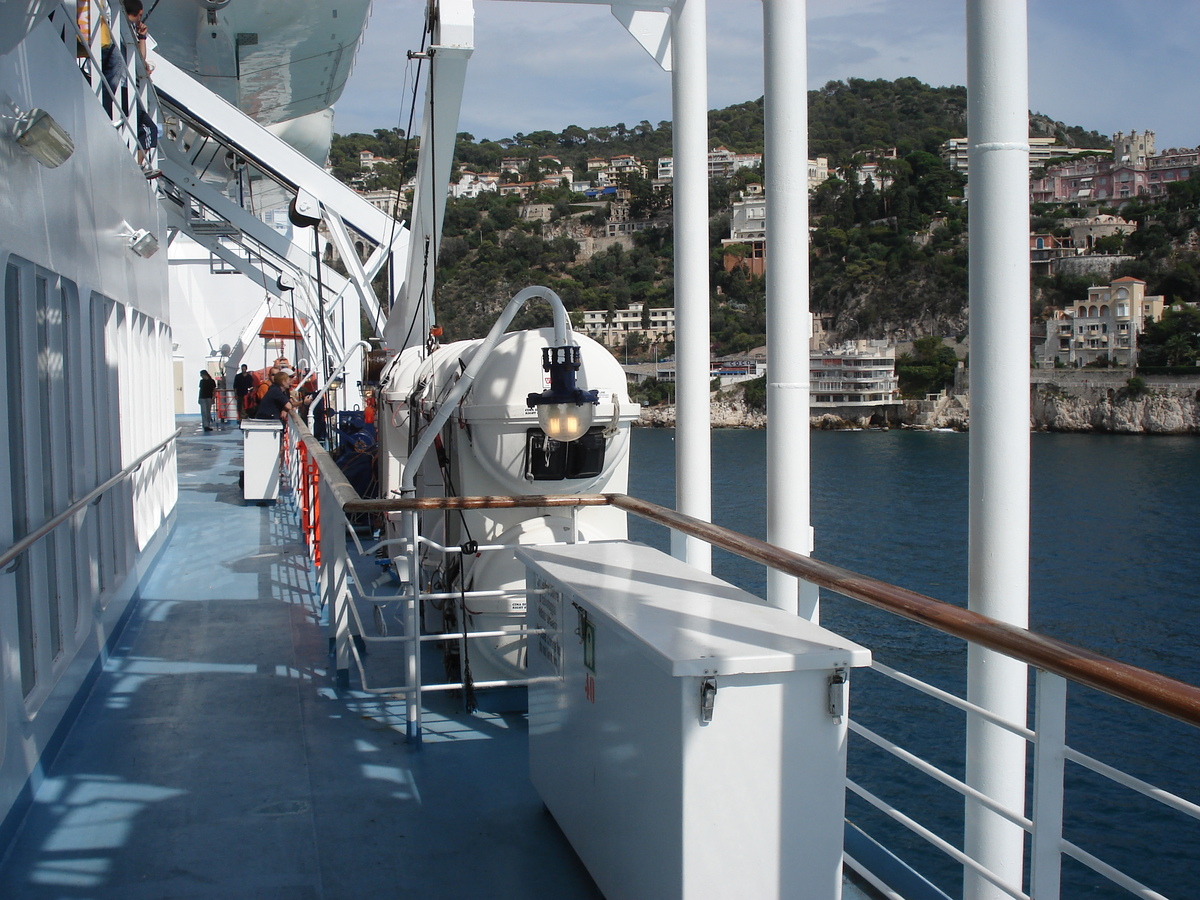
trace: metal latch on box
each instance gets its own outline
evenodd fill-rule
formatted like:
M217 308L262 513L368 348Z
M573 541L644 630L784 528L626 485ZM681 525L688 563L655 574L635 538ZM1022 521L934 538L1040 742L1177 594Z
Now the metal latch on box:
M829 714L839 723L846 712L848 688L848 673L846 668L836 668L829 677L828 694L828 706Z
M715 678L708 677L701 682L700 697L700 724L704 726L712 722L717 687Z

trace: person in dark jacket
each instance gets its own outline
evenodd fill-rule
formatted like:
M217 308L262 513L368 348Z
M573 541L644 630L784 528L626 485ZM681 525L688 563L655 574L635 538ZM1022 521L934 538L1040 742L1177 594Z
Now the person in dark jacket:
M255 415L256 419L264 419L285 420L287 414L293 407L288 389L290 382L290 377L285 373L280 372L275 375L271 385L264 396L259 400Z
M200 375L198 398L201 410L203 429L207 432L213 430L212 410L217 383L207 370L201 370Z
M246 364L242 364L239 372L234 376L233 387L238 417L239 422L248 414L247 405L247 398L254 385L254 376L249 372Z

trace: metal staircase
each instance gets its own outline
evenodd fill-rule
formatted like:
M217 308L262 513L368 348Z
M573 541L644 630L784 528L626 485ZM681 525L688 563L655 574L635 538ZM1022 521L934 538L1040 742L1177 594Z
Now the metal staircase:
M264 300L228 356L234 369L268 313L271 298L294 303L306 343L313 347L327 341L331 357L340 358L358 339L356 323L335 322L344 301L355 295L376 336L382 336L388 310L402 287L400 280L409 242L408 230L387 213L375 207L288 144L165 59L154 56L154 81L164 122L159 155L159 194L173 234L184 233L209 253L204 259L181 260L176 263L231 267L264 288ZM322 238L332 244L345 268L345 276L319 260ZM382 307L371 284L381 271L389 273L386 307Z

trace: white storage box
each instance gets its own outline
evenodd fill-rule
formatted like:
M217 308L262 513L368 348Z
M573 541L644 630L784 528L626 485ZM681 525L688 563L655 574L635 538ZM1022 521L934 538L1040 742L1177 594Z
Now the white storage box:
M836 900L841 892L848 668L870 665L869 651L649 547L624 541L521 549L530 588L527 624L546 633L529 637L529 715L531 780L608 900L731 898Z
M243 495L245 500L277 500L279 493L280 447L280 436L283 426L281 421L266 419L244 419L241 423L243 434Z

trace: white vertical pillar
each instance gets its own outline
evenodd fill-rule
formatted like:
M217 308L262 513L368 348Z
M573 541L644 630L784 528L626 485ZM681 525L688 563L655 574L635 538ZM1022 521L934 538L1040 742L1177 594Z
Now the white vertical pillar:
M806 555L812 551L809 481L810 461L809 406L810 378L808 340L811 334L809 291L807 64L806 0L763 0L764 18L765 128L765 184L768 207L767 250L769 274L767 282L767 541ZM784 573L768 570L768 603L818 621L818 589Z
M676 460L677 478L676 509L704 521L711 521L711 452L709 396L710 356L708 241L706 0L678 0L671 11L674 179L676 350ZM672 532L672 554L705 572L711 570L711 547L703 541Z
M422 142L411 216L412 223L405 283L399 292L384 329L385 345L397 351L424 344L432 321L432 298L434 274L442 228L468 61L473 52L474 40L473 2L469 0L442 1L437 7L432 44L428 50L430 67L422 129Z
M971 404L969 499L969 609L1022 627L1028 623L1029 467L1029 408L1028 97L1026 0L967 0L970 282ZM966 770L968 783L1012 810L1022 810L1025 796L1025 741L976 717L968 716ZM973 645L968 650L968 698L1013 722L1026 723L1027 666ZM1022 883L1023 831L971 799L966 800L965 850L998 876L1017 887ZM964 877L964 900L999 898L1006 894L969 870Z

